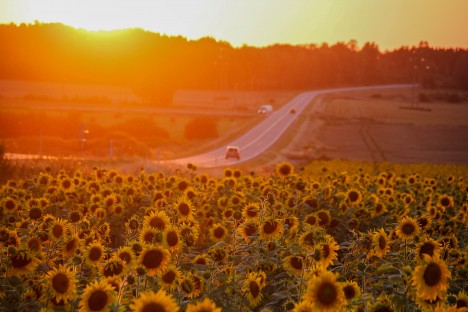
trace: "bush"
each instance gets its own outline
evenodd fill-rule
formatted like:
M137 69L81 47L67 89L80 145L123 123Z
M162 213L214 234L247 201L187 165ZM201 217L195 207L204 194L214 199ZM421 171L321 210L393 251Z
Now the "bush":
M218 137L217 123L213 117L200 116L193 119L187 123L184 134L186 139L191 140L196 140L213 139Z
M419 96L419 101L423 103L427 103L430 102L428 95L424 93L420 93Z
M458 93L457 93L453 92L455 93L450 93L447 98L447 101L450 103L459 103L461 102L461 98Z

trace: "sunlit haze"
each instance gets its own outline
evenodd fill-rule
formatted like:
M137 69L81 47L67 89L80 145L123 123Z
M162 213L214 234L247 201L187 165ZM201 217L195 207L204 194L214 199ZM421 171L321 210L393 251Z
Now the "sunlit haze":
M244 45L263 46L279 43L298 44L348 42L355 39L359 45L369 42L374 42L382 49L386 50L400 47L417 45L420 41L427 41L433 47L455 47L468 48L468 36L464 33L468 26L466 15L468 11L468 0L452 0L444 2L437 0L398 0L386 1L364 0L214 0L85 0L78 1L66 0L0 0L0 23L11 23L58 22L80 28L91 30L105 30L129 28L140 28L169 35L179 35L192 39L210 36L218 40L228 41L235 46Z

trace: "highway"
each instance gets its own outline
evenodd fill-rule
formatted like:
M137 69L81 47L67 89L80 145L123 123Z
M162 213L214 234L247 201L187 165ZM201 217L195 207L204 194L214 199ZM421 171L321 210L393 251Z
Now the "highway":
M241 136L226 145L233 145L239 147L241 156L239 160L233 158L225 159L225 152L226 146L222 146L211 151L201 154L188 157L164 161L166 163L172 163L182 165L186 165L190 163L198 166L207 168L228 166L247 161L256 157L269 148L280 139L280 138L294 122L299 114L318 96L327 94L356 91L395 89L401 89L413 87L405 83L404 85L387 85L346 88L328 89L304 92L298 95L282 107L265 116L265 119ZM323 103L316 103L315 109L319 109ZM296 114L289 113L292 108L295 108Z

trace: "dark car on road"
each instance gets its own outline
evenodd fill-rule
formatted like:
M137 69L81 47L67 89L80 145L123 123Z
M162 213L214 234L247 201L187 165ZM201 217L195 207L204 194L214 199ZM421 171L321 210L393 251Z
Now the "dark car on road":
M226 159L231 158L235 158L239 160L240 158L240 151L239 147L235 146L227 146L226 148L225 157Z

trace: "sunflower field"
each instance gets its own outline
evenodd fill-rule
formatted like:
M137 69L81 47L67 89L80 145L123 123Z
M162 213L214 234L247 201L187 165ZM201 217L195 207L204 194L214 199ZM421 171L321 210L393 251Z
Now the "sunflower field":
M370 166L350 171L342 170L332 162L317 164L298 170L290 162L281 162L267 175L243 172L239 169L225 168L221 176L209 176L190 164L176 173L140 171L134 174L123 174L116 170L96 167L89 170L66 171L48 167L31 178L8 180L0 189L0 311L133 311L144 312L297 311L468 311L467 223L468 205L468 167L433 169L432 165L417 167Z

